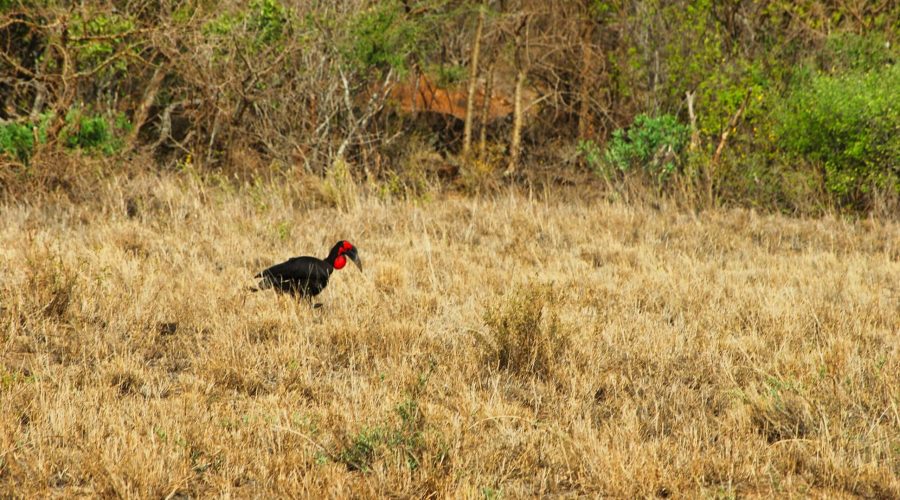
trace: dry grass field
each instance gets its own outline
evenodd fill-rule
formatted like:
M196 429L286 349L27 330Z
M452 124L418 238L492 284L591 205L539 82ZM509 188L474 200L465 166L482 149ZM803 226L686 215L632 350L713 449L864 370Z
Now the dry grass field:
M98 186L96 195L78 202L55 200L0 205L0 497L92 496L140 498L315 496L520 497L538 495L637 497L900 497L900 224L896 220L800 219L735 210L691 212L610 203L575 194L539 195L503 193L481 198L437 197L431 200L387 202L373 195L344 199L340 210L304 194L307 187L283 188L265 183L236 188L178 178L140 178ZM350 266L335 274L318 310L271 293L249 293L253 273L293 255L323 254L342 237L360 247L364 273Z

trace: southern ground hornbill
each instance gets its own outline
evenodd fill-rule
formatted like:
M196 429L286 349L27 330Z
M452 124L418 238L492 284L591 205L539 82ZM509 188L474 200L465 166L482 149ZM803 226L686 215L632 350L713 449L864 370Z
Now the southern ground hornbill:
M295 257L266 269L256 275L260 280L257 288L251 290L255 291L273 288L276 292L287 293L299 297L310 298L319 294L327 285L332 272L343 268L346 264L348 258L354 262L361 271L362 267L356 247L349 242L343 240L336 243L324 260L309 256Z

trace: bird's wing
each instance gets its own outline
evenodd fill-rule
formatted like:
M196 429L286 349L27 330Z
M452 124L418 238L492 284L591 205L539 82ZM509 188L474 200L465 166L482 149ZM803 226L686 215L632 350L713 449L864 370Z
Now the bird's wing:
M317 259L312 257L295 257L287 261L273 266L263 271L256 276L258 278L269 278L278 281L292 281L300 283L306 283L314 280L321 279L320 275L326 272L322 268L323 263Z

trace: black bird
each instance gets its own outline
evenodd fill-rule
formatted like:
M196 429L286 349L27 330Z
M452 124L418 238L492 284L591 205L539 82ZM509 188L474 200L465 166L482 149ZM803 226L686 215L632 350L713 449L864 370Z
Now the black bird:
M357 248L347 241L341 241L337 242L324 260L309 256L294 257L284 262L268 268L259 273L254 277L260 279L259 286L251 291L263 290L271 288L280 293L288 293L295 296L309 298L316 296L327 286L329 278L332 272L343 268L347 262L347 258L353 261L361 271L362 265L358 255Z

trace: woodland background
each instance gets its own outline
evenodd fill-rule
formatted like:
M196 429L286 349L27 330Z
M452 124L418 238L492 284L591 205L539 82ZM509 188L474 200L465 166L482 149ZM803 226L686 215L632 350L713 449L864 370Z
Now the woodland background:
M479 191L523 179L604 186L611 193L646 192L676 196L691 205L729 204L809 214L836 207L858 210L895 211L900 190L900 70L896 64L900 4L890 0L807 0L473 1L469 0L307 1L257 0L242 2L141 0L84 2L0 0L0 183L6 196L39 188L69 190L81 180L134 169L191 169L248 178L301 172L327 178L364 180L387 195L418 196L438 186Z

